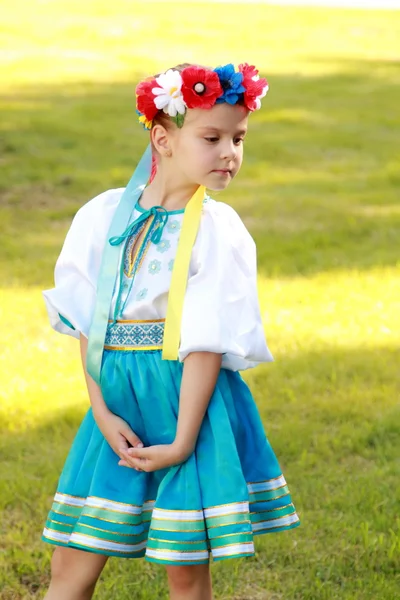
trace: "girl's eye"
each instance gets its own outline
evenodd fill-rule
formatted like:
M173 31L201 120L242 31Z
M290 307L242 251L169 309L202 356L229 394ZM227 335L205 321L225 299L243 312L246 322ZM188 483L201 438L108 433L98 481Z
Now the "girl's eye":
M219 141L219 138L217 137L206 137L205 140L211 143L214 143ZM236 145L240 145L243 141L243 138L237 138L233 141Z

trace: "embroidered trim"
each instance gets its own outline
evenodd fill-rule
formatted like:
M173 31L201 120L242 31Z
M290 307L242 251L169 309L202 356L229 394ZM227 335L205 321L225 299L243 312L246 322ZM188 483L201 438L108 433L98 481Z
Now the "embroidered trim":
M144 223L141 223L137 231L128 238L123 251L124 253L123 257L124 263L124 272L125 276L130 277L132 270L140 244L137 244L138 239L142 233L146 225L145 221Z
M143 321L139 322L131 321L118 321L113 325L108 326L104 344L105 349L120 350L161 350L163 342L165 320L158 320L156 321Z

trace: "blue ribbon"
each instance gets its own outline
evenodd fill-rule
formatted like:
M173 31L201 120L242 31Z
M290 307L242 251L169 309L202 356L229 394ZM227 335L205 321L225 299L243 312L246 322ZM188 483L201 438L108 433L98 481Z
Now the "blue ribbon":
M168 220L168 212L163 206L154 206L145 212L129 225L122 234L118 236L114 236L109 239L109 244L113 246L117 246L137 232L141 223L146 221L149 217L154 216L154 220L152 224L154 230L150 238L151 242L158 244L161 240L164 228ZM117 321L118 315L122 315L131 290L134 277L136 273L134 272L132 276L128 292L125 300L121 309L121 298L123 290L122 286L124 269L124 259L122 256L119 277L119 286L112 323L109 327L113 327ZM146 243L146 239L143 239L142 248Z
M89 331L86 366L89 375L100 385L100 378L105 337L109 318L109 314L117 272L120 252L118 246L106 244L103 252L98 281L95 307L91 326ZM119 237L118 233L126 228L130 218L132 210L143 191L150 176L151 170L151 159L152 153L150 144L138 164L120 200L111 223L108 234L108 238Z
M109 239L109 243L114 246L121 244L126 239L130 237L135 231L138 225L147 220L150 216L154 215L156 224L156 228L151 237L151 241L157 245L161 240L164 228L168 220L168 212L163 206L155 206L146 211L127 227L125 231L120 236L114 236Z

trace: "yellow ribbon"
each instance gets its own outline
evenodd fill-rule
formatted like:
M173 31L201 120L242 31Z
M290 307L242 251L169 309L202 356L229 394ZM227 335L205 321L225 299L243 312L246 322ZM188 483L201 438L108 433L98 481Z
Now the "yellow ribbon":
M200 186L188 203L185 209L180 237L171 278L164 332L162 358L164 360L176 360L178 356L180 341L181 324L184 300L188 277L189 268L192 250L197 234L199 228L205 191L205 186Z

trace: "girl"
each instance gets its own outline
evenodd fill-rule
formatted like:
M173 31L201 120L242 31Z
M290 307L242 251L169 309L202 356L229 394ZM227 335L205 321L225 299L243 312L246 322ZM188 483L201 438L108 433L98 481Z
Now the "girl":
M224 190L240 169L249 113L259 108L269 86L247 62L235 72L233 65L211 69L184 64L140 83L136 90L138 119L150 132L151 144L126 189L107 190L83 206L75 216L55 268L55 288L43 292L52 327L80 339L81 355L91 405L80 427L65 464L43 534L44 541L57 545L52 561L52 580L45 600L82 600L91 598L97 580L109 556L140 558L166 565L171 600L211 600L212 594L209 566L210 553L215 560L254 555L253 535L294 528L300 523L281 469L265 434L253 397L238 371L273 360L264 338L257 297L255 244L236 212L225 203L213 201L204 190Z

